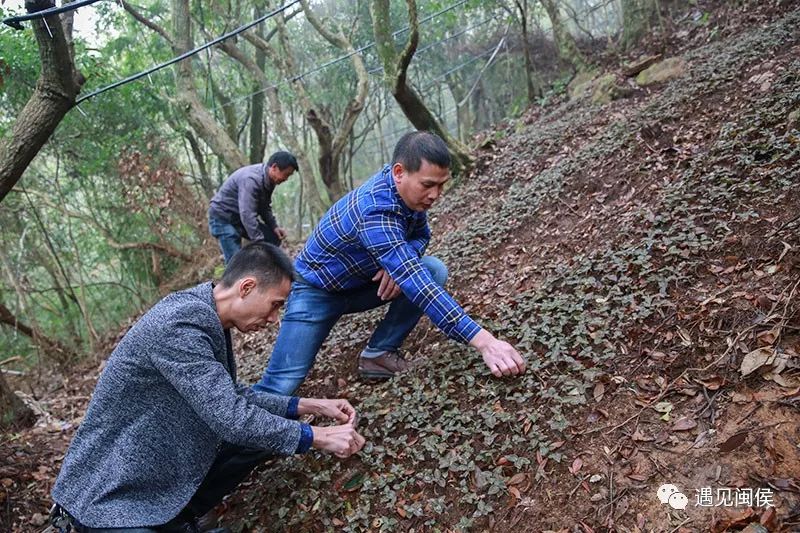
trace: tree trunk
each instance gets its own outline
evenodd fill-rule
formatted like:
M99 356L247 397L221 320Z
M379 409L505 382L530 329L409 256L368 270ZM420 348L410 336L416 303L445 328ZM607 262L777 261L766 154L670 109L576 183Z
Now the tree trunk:
M470 105L468 101L464 105L457 107L456 114L459 136L462 142L466 142L469 138L471 131L472 133Z
M349 187L351 191L355 188L353 176L353 159L355 155L354 138L351 134L348 147L348 163L346 171L349 175Z
M233 141L238 145L239 135L239 128L238 119L236 115L235 109L230 98L223 91L214 80L214 77L209 72L208 79L214 98L218 103L218 109L221 110L224 121L225 130L228 136Z
M186 129L183 133L190 146L192 155L197 163L200 175L200 181L203 191L208 198L211 198L215 192L216 188L211 180L208 172L204 155L197 140L190 130Z
M279 17L276 21L279 38L283 52L279 58L272 52L273 63L283 68L284 74L292 78L292 86L305 113L306 119L315 131L320 149L318 160L320 175L328 193L331 203L342 197L347 190L341 178L341 157L346 147L354 125L364 107L368 92L369 80L362 56L356 52L350 41L341 30L328 28L317 16L306 0L300 0L306 18L323 38L338 49L350 55L350 60L357 77L356 90L347 105L337 128L332 125L332 120L326 116L322 108L314 103L308 95L302 78L296 77L298 73L284 20ZM265 46L261 48L269 54Z
M318 115L315 109L311 108L306 115L306 119L315 131L319 145L320 150L318 158L318 164L321 177L330 197L331 203L335 202L345 194L346 190L340 178L340 158L341 152L334 150L333 140L333 136L329 122Z
M0 429L5 430L26 427L30 427L35 421L35 416L32 410L25 405L20 399L11 389L7 383L1 371L0 374Z
M191 60L183 60L176 65L177 99L180 107L192 127L218 157L226 168L229 173L247 165L247 159L230 135L218 123L203 105L198 95L194 84L192 64ZM191 23L188 0L172 0L172 19L174 38L174 44L173 51L179 55L190 50L193 46Z
M389 164L391 163L385 140L381 116L382 112L381 95L380 92L376 98L376 102L375 123L377 128L379 151L382 162Z
M621 0L623 23L622 45L627 51L635 46L643 35L650 30L652 26L658 17L658 8L656 0Z
M577 70L584 70L587 66L586 61L579 49L574 38L563 23L560 14L559 6L557 0L540 0L547 13L551 23L555 42L561 57L574 65Z
M229 122L227 129L219 124L215 118L204 106L195 86L191 58L176 63L175 70L177 91L176 104L192 128L210 149L229 173L247 165L248 159L237 144L238 130L235 126L235 116L231 121L231 115L227 115ZM191 17L188 0L172 0L172 35L156 23L146 18L125 0L121 0L123 8L138 21L164 38L170 45L175 55L187 52L193 48ZM219 186L225 178L222 169L218 169ZM222 94L222 106L226 100ZM193 152L197 143L192 143Z
M39 247L32 247L31 251L38 258L38 263L48 274L61 307L61 315L66 322L66 326L73 343L78 342L80 337L75 322L71 316L71 301L77 305L77 299L70 288L70 294L63 286L61 277L56 269L57 267L53 265ZM65 279L64 283L69 283L69 279Z
M55 130L57 126L66 114L75 104L76 98L84 81L84 77L75 67L65 31L58 16L48 16L45 20L39 19L32 21L33 30L37 40L41 64L40 75L33 93L11 128L11 136L0 141L0 203L18 181L30 163ZM26 2L26 7L32 12L54 7L55 2L51 0L39 0L35 2Z
M301 179L299 183L299 189L297 203L297 221L296 228L297 236L298 240L302 240L303 234L303 227L302 223L303 215L303 207L304 181Z
M266 140L264 119L265 105L265 94L259 90L263 88L256 80L253 91L257 93L251 97L250 147L249 159L251 164L255 164L263 161L266 157ZM255 52L256 60L256 65L263 71L266 66L266 54L261 50L256 48ZM259 24L256 29L256 32L259 37L264 37L263 32L264 24ZM257 6L254 10L254 18L259 17L259 10Z
M528 104L532 105L536 102L537 94L536 88L533 79L533 65L530 51L528 31L528 4L527 0L515 0L515 3L520 13L523 51L525 69L527 96Z
M390 21L390 0L371 0L369 5L377 51L384 69L384 81L403 112L416 129L436 133L448 144L453 160L453 172L458 173L473 163L467 147L451 135L430 111L416 91L408 84L407 71L417 47L419 37L416 0L406 0L409 17L409 36L403 51L398 55L395 46Z
M457 105L467 97L467 93L470 89L469 85L457 71L446 76L445 80L448 88L456 104L456 110L457 132L459 138L462 142L466 142L472 129L470 121L469 102L465 102L464 105Z
M64 364L68 362L73 361L77 358L77 354L69 348L65 346L57 340L45 336L37 330L21 321L4 305L0 302L0 324L5 325L26 336L31 338L35 345L41 349L49 357L59 364Z
M491 106L487 105L488 99L481 79L470 97L470 103L472 110L472 114L475 130L481 130L490 127L491 123Z

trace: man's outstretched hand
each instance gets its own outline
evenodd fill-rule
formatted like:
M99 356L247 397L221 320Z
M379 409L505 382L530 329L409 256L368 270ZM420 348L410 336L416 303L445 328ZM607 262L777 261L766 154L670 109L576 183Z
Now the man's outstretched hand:
M524 373L526 369L526 364L524 358L518 353L516 349L507 342L495 338L492 334L482 328L469 343L481 352L484 362L495 377L518 375Z
M348 401L344 399L324 399L302 398L298 401L297 412L298 415L311 414L332 419L341 424L348 424L354 427L356 418L356 411Z

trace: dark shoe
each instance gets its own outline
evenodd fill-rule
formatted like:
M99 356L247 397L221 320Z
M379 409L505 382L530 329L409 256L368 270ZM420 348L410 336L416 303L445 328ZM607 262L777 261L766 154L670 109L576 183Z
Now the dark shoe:
M388 379L393 377L397 374L409 370L412 366L396 352L389 352L375 358L370 358L360 357L358 368L359 373L362 377L372 379Z

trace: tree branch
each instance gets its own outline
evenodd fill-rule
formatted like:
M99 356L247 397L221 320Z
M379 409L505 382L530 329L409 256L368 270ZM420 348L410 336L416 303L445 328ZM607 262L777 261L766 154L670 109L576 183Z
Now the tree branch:
M4 199L21 177L35 156L48 140L64 116L75 104L76 98L86 78L75 67L62 23L58 16L49 16L43 19L38 19L32 23L38 46L41 63L40 75L33 93L13 124L10 137L0 140L0 203ZM27 3L30 12L40 11L56 4L52 0Z
M192 261L191 255L185 253L166 243L136 242L118 242L113 236L109 230L105 228L96 220L92 217L83 213L68 210L62 205L57 205L47 199L44 195L37 191L27 190L27 193L38 197L43 204L62 213L63 215L80 220L90 225L98 230L104 237L110 247L119 250L144 249L158 251L188 263Z
M21 321L6 307L0 302L0 324L8 326L20 333L29 337L58 362L61 363L74 359L76 356L75 352L68 348L58 341L45 336L37 330Z
M236 143L218 123L201 101L195 88L191 61L182 61L175 66L176 70L178 97L179 104L189 123L192 127L222 162L229 172L233 172L239 168L247 165L247 159ZM192 34L188 0L172 0L172 19L175 38L175 52L184 53L192 49Z
M325 26L313 10L309 7L308 0L301 0L300 3L306 18L323 38L338 48L343 49L347 48L349 44L340 29L334 32Z
M397 77L396 84L406 84L407 71L411 61L416 51L419 40L419 29L417 8L415 0L406 0L409 17L409 36L405 47L398 58Z
M120 0L123 7L128 13L132 15L134 19L157 33L169 43L171 47L175 47L173 41L169 34L160 26L143 15L131 4L125 0Z
M390 0L371 0L369 6L370 12L373 22L373 30L377 51L384 69L384 82L405 115L417 130L431 131L439 135L447 144L452 154L454 171L458 173L473 162L466 146L452 136L438 119L433 115L417 92L407 82L407 70L418 43L418 24L415 0L406 0L409 13L409 24L410 36L402 53L398 58L389 19Z

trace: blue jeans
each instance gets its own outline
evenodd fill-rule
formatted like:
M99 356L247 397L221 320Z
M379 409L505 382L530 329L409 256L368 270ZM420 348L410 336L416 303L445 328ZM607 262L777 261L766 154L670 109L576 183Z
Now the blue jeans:
M216 218L209 218L209 230L212 236L218 239L221 250L223 254L225 265L229 263L234 254L240 250L242 246L242 234L238 228L234 225ZM265 224L259 222L259 228L262 232L264 236L264 241L280 247L281 242L274 230Z
M234 254L241 249L242 237L238 230L234 225L216 218L209 218L209 230L211 235L218 239L221 250L223 254L225 264L227 265Z
M286 395L291 395L303 382L314 363L317 353L334 325L342 315L370 310L388 303L377 296L378 283L371 283L364 287L335 293L314 287L303 281L295 281L292 286L278 336L267 367L260 381L252 387L255 391ZM387 312L370 338L365 351L370 354L396 351L421 318L423 311L402 294L391 301ZM420 260L435 282L443 286L447 279L447 268L440 260L432 256L425 256Z

